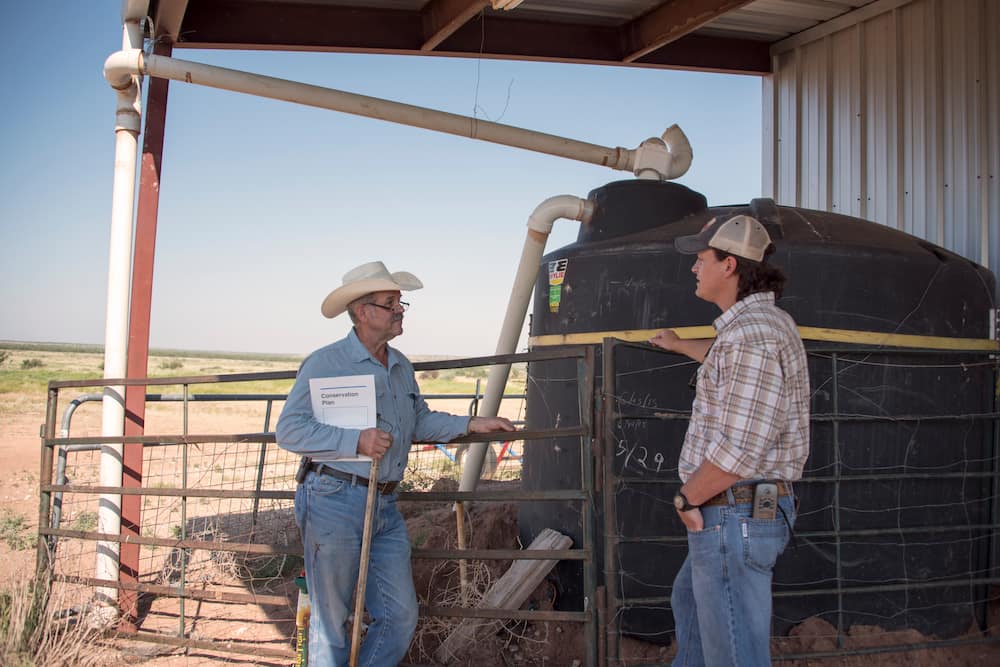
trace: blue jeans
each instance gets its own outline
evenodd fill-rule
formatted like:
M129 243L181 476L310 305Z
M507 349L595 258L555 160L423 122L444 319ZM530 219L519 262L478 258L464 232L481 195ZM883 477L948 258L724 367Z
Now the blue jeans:
M789 540L789 527L795 524L794 496L779 497L777 517L772 520L752 519L752 504L703 507L704 530L688 533L689 552L675 579L671 599L678 649L673 665L687 667L758 667L770 664L771 590L773 565Z
M321 667L336 667L349 664L351 638L345 627L348 618L353 611L352 598L357 583L363 530L363 524L368 488L351 482L311 472L296 490L295 512L303 543L307 583L311 606L308 647L309 665ZM398 510L396 495L377 495L365 603L371 620L359 654L359 665L395 667L406 654L417 623L418 609L410 564L410 544L404 520Z

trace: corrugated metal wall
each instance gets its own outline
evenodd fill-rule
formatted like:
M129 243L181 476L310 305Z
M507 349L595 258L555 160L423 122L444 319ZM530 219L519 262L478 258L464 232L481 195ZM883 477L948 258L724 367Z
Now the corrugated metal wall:
M869 219L917 235L987 266L1000 277L1000 0L880 0L837 20L778 43L772 49L775 73L764 83L764 193L783 204L833 211Z

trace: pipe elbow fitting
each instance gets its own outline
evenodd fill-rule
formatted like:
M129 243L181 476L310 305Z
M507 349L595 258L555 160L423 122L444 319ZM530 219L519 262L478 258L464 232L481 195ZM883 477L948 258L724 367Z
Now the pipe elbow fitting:
M678 178L688 171L692 161L692 150L686 136L675 123L665 131L661 137L652 137L642 142L634 152L635 157L632 171L639 179L662 180L670 180Z
M686 135L678 125L673 124L663 133L662 138L668 147L672 159L667 174L667 179L675 179L685 174L691 166L693 158L693 150Z
M104 76L111 86L118 91L126 90L132 83L132 77L142 75L143 59L141 49L130 49L112 53L106 60L104 66Z
M549 198L540 203L529 217L527 225L529 229L538 232L547 236L551 231L555 221L560 218L564 218L576 220L586 223L593 216L594 203L589 200L570 195L558 195Z

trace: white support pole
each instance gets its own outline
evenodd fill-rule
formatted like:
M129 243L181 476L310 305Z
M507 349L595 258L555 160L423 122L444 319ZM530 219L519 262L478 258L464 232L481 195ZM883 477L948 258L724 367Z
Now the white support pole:
M104 378L124 378L127 371L127 347L134 201L139 132L141 125L141 93L138 77L131 76L111 82L117 93L115 136L115 165L112 201L105 338ZM124 432L124 386L106 386L103 393L102 418L102 436L121 437ZM147 0L122 0L123 48L130 51L142 48L141 21L146 17ZM122 465L123 445L115 443L102 446L99 479L100 486L120 487L122 483ZM118 535L121 527L121 495L104 493L99 499L98 532ZM97 542L96 579L118 581L118 542ZM101 587L96 590L100 621L110 622L117 618L117 588Z

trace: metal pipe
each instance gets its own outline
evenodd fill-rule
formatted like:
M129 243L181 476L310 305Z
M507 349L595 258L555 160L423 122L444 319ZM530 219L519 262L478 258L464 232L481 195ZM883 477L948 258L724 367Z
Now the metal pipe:
M618 418L615 353L617 342L613 339L605 338L602 344L602 384L601 391L602 431L600 435L605 451L605 464L603 470L598 472L603 473L603 495L602 499L604 534L604 580L606 595L606 624L604 628L606 659L608 665L617 665L619 660L620 600L618 543L617 498L620 480L614 469L614 428Z
M343 112L529 150L658 178L677 178L690 164L690 146L684 151L682 144L688 144L680 129L672 125L661 137L645 141L636 149L610 148L540 132L446 112L273 77L125 49L109 56L104 65L105 77L112 82L124 82L129 75L146 75Z
M255 485L255 492L259 494L263 487L264 473L267 451L267 442L263 440L260 444L260 448ZM251 521L251 535L255 535L259 508L260 497L255 495L252 506ZM270 424L273 401L267 400L266 407L263 432L267 432L270 428Z
M584 632L586 649L585 655L587 667L595 667L598 663L598 630L601 626L598 622L598 610L599 598L597 590L595 535L596 531L595 520L594 470L595 466L593 418L595 407L595 351L591 345L585 349L585 358L577 360L577 375L580 422L587 433L580 440L581 489L589 498L581 505L581 518L583 549L589 557L582 563L584 587L584 611L587 615Z
M835 352L831 357L832 401L833 406L832 439L834 459L833 505L833 526L835 545L836 589L837 611L837 649L843 649L845 637L844 618L844 599L842 563L841 508L841 498L843 467L840 450L839 422L836 418L839 414L839 377L838 356Z
M111 220L105 335L104 378L120 378L126 375L133 214L139 131L141 126L141 92L139 76L123 75L109 81L117 94L115 138L115 160ZM141 22L147 16L148 0L122 0L122 49L128 52L140 50L143 42ZM103 394L102 435L116 437L124 434L124 386L105 386ZM107 444L102 447L100 471L101 486L119 486L122 481L122 465L123 445ZM97 526L101 532L118 534L121 527L121 499L119 495L107 494L100 498ZM103 542L98 544L95 570L97 579L118 579L118 543ZM117 590L113 588L98 588L95 594L101 608L97 612L102 621L112 621L117 615Z
M84 402L99 401L103 400L103 394L92 393L78 396L71 401L64 411L60 431L60 437L65 438L69 437L71 421L76 408ZM88 450L98 449L94 446L82 445L61 445L58 449L55 476L55 483L61 485L66 483L65 473L69 451ZM50 526L54 528L60 528L63 491L53 493ZM56 540L52 540L49 547L54 550Z
M49 542L43 536L41 531L50 521L50 494L44 487L51 481L53 452L50 446L43 441L40 464L39 477L40 486L38 523L39 531L36 543L36 576L41 577L44 573L46 581L50 581L52 560L49 548ZM46 440L55 434L55 423L58 401L58 390L50 386L47 393L46 418L43 434Z

